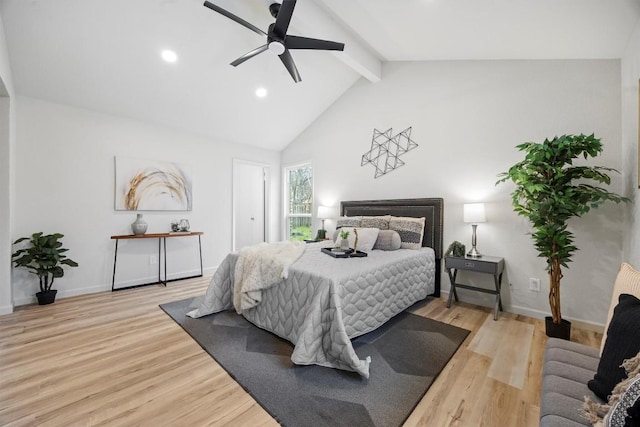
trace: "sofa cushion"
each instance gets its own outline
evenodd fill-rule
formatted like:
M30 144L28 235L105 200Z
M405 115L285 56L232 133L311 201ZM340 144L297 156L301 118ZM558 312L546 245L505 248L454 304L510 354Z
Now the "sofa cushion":
M540 419L539 427L578 427L586 425L588 426L592 424L587 423L579 422L556 415L547 415Z
M608 334L597 371L593 379L588 382L588 387L603 400L607 400L615 386L626 377L626 372L622 366L623 361L637 355L640 350L640 299L632 295L621 294L608 328Z
M565 363L592 372L596 372L599 362L599 358L597 355L598 350L590 347L588 347L587 352L582 352L569 349L548 347L546 353L546 361L547 363L552 361Z
M594 378L594 371L577 366L570 363L565 363L551 360L546 362L544 368L544 376L554 376L567 379L573 381L583 384L587 389L587 383Z
M582 404L584 396L589 396L592 400L601 401L588 388L586 384L593 376L599 363L598 350L578 343L554 338L550 338L547 342L543 367L542 392L540 410L540 426L560 426L573 427L585 425L590 425L587 419L582 414Z
M563 425L570 426L581 426L583 425L590 426L591 424L582 414L581 410L584 399L564 395L554 391L550 391L542 394L541 402L540 425L559 426ZM545 422L545 418L552 416L555 419L555 423Z
M615 282L607 318L604 329L604 334L601 342L600 351L600 355L602 353L607 336L607 332L615 307L618 303L619 297L622 293L633 295L640 298L640 272L636 270L630 265L626 263L623 263L617 276Z

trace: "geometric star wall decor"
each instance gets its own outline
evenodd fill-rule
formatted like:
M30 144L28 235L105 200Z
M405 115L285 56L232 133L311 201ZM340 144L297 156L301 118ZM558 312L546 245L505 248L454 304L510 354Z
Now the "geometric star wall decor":
M411 134L412 126L393 136L391 127L387 131L382 132L374 128L371 146L370 150L362 156L361 166L368 164L374 165L375 169L374 179L384 175L406 164L399 157L419 146L410 138Z

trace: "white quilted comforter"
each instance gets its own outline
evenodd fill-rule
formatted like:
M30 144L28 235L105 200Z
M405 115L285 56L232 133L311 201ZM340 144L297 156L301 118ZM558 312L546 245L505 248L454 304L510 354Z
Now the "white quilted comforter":
M263 291L261 304L242 312L243 316L256 325L290 341L295 347L291 359L295 364L313 364L353 371L368 378L370 358L360 359L353 349L350 339L372 331L414 303L434 292L435 258L433 250L427 247L419 250L403 249L392 251L373 250L364 258L335 259L321 252L320 247L331 246L331 242L321 242L306 245L304 254L289 267L289 276ZM186 314L191 317L199 317L233 308L233 289L235 265L238 257L236 253L231 253L222 262L213 277L206 293L200 300L196 309Z

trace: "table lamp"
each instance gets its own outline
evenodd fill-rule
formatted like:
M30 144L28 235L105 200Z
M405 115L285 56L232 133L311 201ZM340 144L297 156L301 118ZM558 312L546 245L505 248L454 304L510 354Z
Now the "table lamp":
M317 233L316 240L322 240L326 239L326 231L324 227L325 223L325 219L332 218L332 208L327 206L318 206L317 217L322 220L322 225L321 229L319 229Z
M472 223L472 246L471 250L467 253L467 257L478 258L482 256L478 251L476 247L476 234L477 224L482 222L486 222L485 207L485 203L473 203L469 204L464 204L464 223Z

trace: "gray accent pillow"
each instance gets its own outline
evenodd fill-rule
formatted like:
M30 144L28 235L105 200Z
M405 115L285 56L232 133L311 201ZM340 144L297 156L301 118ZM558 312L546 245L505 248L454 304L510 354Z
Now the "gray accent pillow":
M389 230L389 222L392 216L388 215L382 216L363 216L361 221L360 226L366 228L377 228L381 230Z
M422 241L424 232L425 220L424 216L420 218L410 217L393 217L392 215L389 225L389 229L397 231L400 236L402 242L400 247L411 249L420 249L422 246Z
M401 240L400 236L396 231L392 230L380 230L376 241L373 249L388 251L396 250L401 248Z
M339 217L336 221L336 229L338 229L344 227L360 227L362 218L361 216L356 216L350 217L342 216L344 217Z

